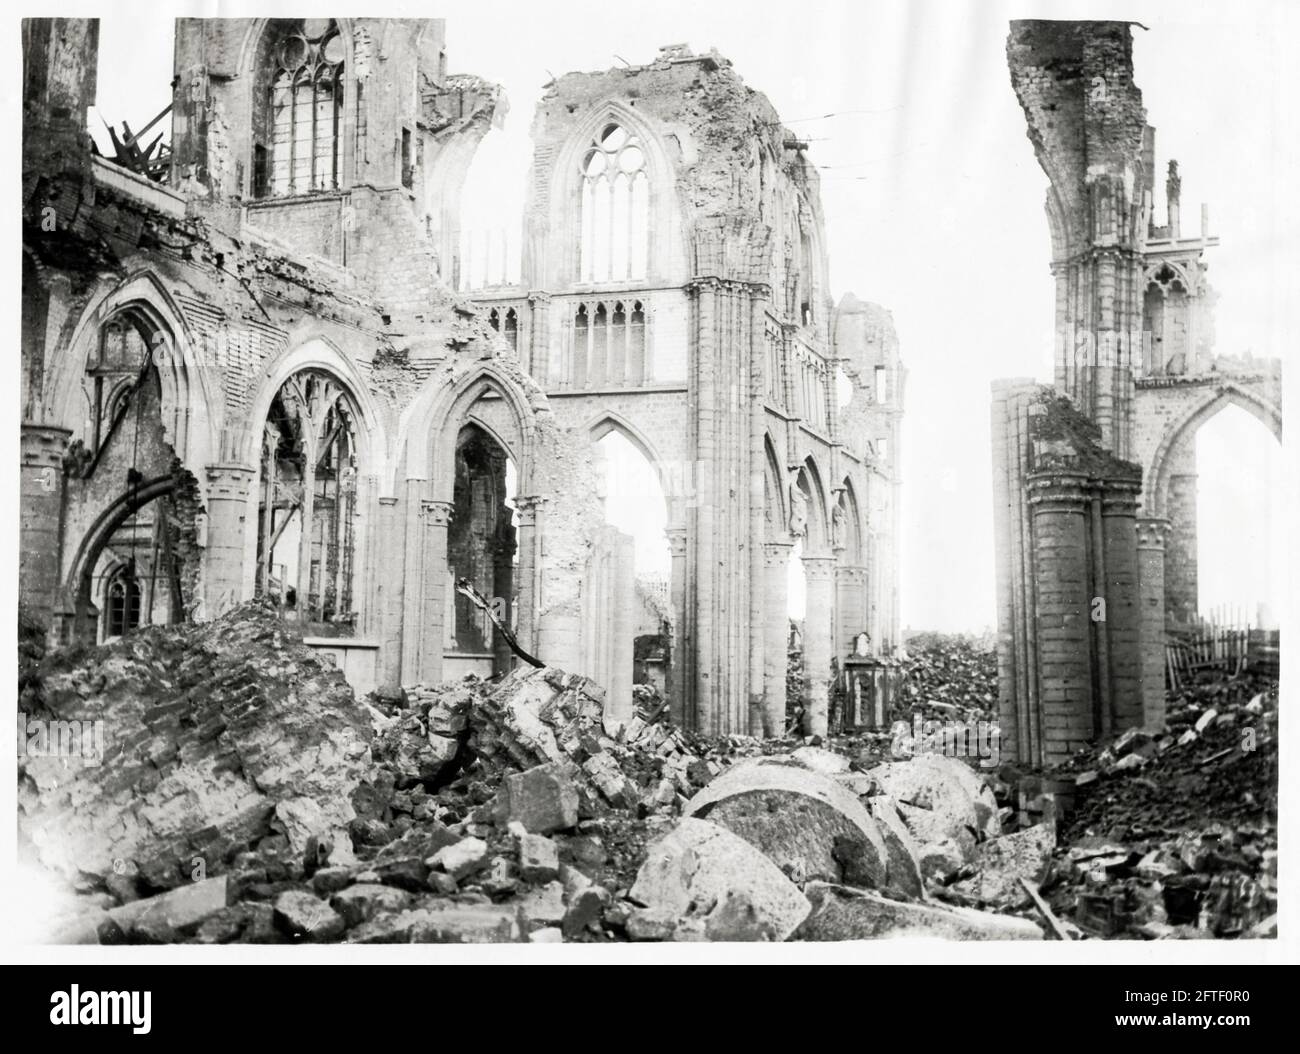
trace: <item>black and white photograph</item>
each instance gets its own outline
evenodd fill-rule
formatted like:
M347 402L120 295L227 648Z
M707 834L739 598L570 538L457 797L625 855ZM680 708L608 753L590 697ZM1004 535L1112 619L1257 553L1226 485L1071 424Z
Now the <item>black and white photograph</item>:
M1294 625L1298 469L1281 421L1297 353L1300 12L1281 2L613 2L382 4L372 18L306 5L158 1L10 11L4 108L22 200L6 234L17 448L6 617L16 618L14 840L4 862L8 958L28 963L746 962L1296 963L1295 800L1278 760L1297 755L1282 631ZM1153 972L1122 1011L1249 1027L1249 987L1170 1007ZM73 986L71 973L39 1018L148 1031L148 1008Z

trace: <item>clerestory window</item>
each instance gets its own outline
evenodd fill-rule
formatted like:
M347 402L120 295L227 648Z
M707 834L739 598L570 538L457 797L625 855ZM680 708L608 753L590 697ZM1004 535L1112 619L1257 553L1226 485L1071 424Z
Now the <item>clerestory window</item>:
M269 152L266 146L255 147L254 174L256 196L297 194L335 189L340 185L340 153L343 98L344 44L336 23L330 19L307 19L281 27L270 49L269 124Z
M645 151L638 138L615 122L604 126L581 156L581 219L580 280L585 283L643 279L647 273L649 193Z

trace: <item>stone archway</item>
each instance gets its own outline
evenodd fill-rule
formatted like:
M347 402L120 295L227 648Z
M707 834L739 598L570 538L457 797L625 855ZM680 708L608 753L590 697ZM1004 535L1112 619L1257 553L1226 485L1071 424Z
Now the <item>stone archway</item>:
M99 613L94 604L96 568L102 555L111 547L120 558L130 563L136 580L147 579L147 591L141 604L139 624L187 622L198 603L197 587L198 577L197 514L200 510L197 481L177 463L170 474L133 482L102 509L82 538L71 560L59 617L59 636L66 641L96 641Z

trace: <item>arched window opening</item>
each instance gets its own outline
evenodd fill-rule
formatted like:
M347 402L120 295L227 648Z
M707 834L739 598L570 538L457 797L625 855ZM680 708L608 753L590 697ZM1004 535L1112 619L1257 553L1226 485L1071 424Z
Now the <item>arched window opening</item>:
M107 585L105 593L105 618L104 639L119 637L139 626L141 610L141 590L135 574L133 562L126 562L114 572Z
M514 502L517 474L505 450L483 429L470 423L460 430L457 443L452 515L448 528L447 559L449 608L447 650L455 654L473 656L490 661L490 673L505 673L513 663L513 653L486 613L454 588L459 579L467 579L482 597L490 598L498 617L511 628L515 627L514 571L517 560L517 520Z
M667 576L670 568L670 551L665 532L667 525L667 505L662 483L651 462L639 447L614 427L595 443L603 484L605 522L636 539L636 567L638 576Z
M343 108L344 42L334 19L306 19L298 21L276 21L267 30L268 40L263 46L264 61L260 70L265 84L266 108L264 141L254 145L254 197L279 196L335 189L340 185L340 130Z
M638 138L616 123L605 124L581 157L581 240L579 277L584 282L624 281L644 278L647 270L649 194L645 152Z
M517 310L511 306L503 312L498 308L492 308L489 313L488 320L490 326L502 334L512 351L518 352L518 334L519 328Z
M575 312L573 349L571 375L573 387L586 388L588 383L589 329L587 308L585 304L580 304Z
M101 327L98 340L88 354L86 366L87 393L89 398L90 414L86 430L86 444L91 453L98 453L113 432L114 425L130 408L146 368L152 365L149 360L150 348L149 331L138 317L128 311L114 316Z
M577 388L634 387L647 383L649 370L647 353L646 312L642 301L579 303L574 314L570 385Z
M158 479L153 481L153 490L164 489L158 496L135 505L140 485L133 482L115 505L130 500L130 507L117 518L100 543L93 545L80 572L74 624L68 627L70 638L106 640L119 637L142 626L179 624L190 620L196 603L201 549L199 545L198 518L203 513L196 480L178 466L169 487L160 488Z
M357 480L356 411L343 390L323 371L306 371L288 379L273 400L264 427L259 501L257 593L274 599L288 617L311 625L313 632L332 635L350 635L356 623L353 588L357 511Z
M629 673L637 706L647 712L662 707L668 696L667 670L672 651L671 553L667 538L667 501L660 478L647 454L616 427L606 425L610 429L594 443L601 479L605 523L633 539L634 596L627 598L633 610L630 626L632 667Z

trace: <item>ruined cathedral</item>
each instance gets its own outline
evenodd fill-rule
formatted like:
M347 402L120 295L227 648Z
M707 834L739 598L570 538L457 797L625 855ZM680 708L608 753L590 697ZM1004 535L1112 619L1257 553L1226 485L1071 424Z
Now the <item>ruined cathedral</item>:
M657 670L676 719L706 733L780 734L786 724L791 560L807 583L801 659L809 732L826 732L831 685L850 651L885 658L899 644L897 571L899 429L905 377L889 312L830 288L817 173L803 144L721 56L671 46L642 65L559 77L547 86L535 112L518 281L475 279L463 254L460 200L477 146L505 108L500 89L478 77L449 74L441 19L178 19L167 159L138 166L93 150L85 117L96 96L97 22L60 18L24 22L21 591L22 616L58 642L99 642L147 625L211 619L256 596L274 604L315 650L331 655L358 693L504 672L525 653L605 685L607 715L631 716L634 679ZM662 488L672 569L665 583L638 579L630 537L607 524L593 444L617 431L647 460ZM1128 375L1065 374L1102 411L1119 456L1130 456L1133 385ZM1160 260L1193 299L1199 275L1175 229Z

